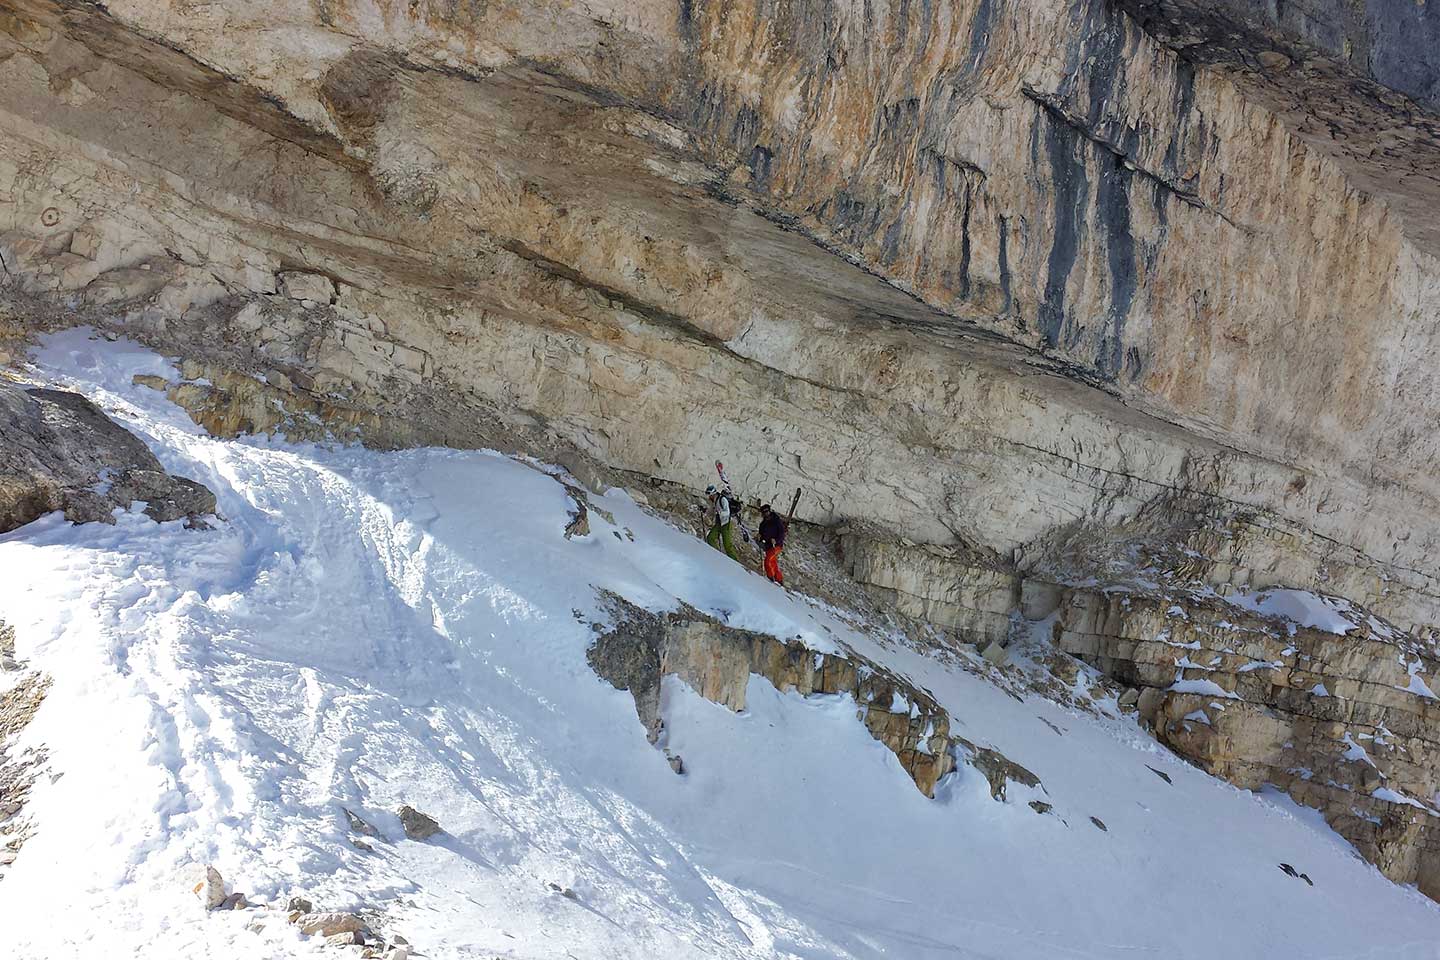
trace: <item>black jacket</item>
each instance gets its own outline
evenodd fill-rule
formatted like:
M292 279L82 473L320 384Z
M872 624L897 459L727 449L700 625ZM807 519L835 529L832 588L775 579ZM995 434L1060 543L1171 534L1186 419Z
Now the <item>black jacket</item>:
M757 539L762 547L768 549L772 546L783 546L786 530L785 523L778 513L772 510L763 517L759 526Z

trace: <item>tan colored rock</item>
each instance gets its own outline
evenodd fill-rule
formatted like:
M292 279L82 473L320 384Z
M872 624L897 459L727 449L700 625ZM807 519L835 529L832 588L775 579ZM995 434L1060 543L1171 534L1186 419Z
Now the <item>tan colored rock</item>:
M111 305L143 300L160 292L171 279L165 272L133 268L117 268L98 275L84 287L83 296L86 303L94 305Z
M95 260L101 248L102 236L98 231L87 228L80 228L73 233L70 244L70 251L78 256L91 260Z
M802 694L846 694L856 701L860 719L870 734L891 751L921 792L932 797L938 782L956 767L956 743L965 743L964 754L974 765L988 764L998 779L1001 800L1005 778L1024 780L1033 776L992 749L971 744L952 735L949 716L929 694L867 659L818 653L797 642L785 642L767 635L728 627L690 611L660 616L613 596L609 598L616 624L598 637L587 656L597 673L619 688L630 690L635 697L637 713L647 729L663 728L656 691L664 675L675 675L708 699L738 711L744 709L744 693L752 675L762 676L778 689L793 689Z
M1186 533L1205 579L1307 584L1320 579L1409 625L1436 621L1440 589L1424 570L1440 532L1413 505L1435 500L1431 465L1417 446L1374 438L1403 438L1408 414L1380 384L1424 382L1428 371L1374 345L1429 336L1412 321L1434 305L1429 256L1302 138L1268 150L1276 118L1216 77L1198 75L1121 19L1126 55L1100 68L1068 18L1039 6L986 25L993 57L961 97L925 98L926 124L894 127L867 74L836 73L840 110L775 101L803 80L803 60L771 65L758 109L733 93L735 43L748 29L811 37L788 8L696 25L706 49L697 59L669 19L621 29L605 51L572 43L545 86L516 66L530 56L506 45L556 40L581 9L562 3L552 18L478 13L479 22L423 19L438 41L477 26L491 38L479 83L408 61L408 40L302 12L303 29L362 47L341 62L316 60L312 44L278 53L244 17L209 35L159 3L127 3L114 21L113 110L82 112L53 89L44 69L52 56L90 56L73 24L40 0L24 9L56 51L5 39L15 73L4 162L46 171L19 183L3 224L22 281L55 291L76 226L68 205L48 227L42 219L61 183L89 213L84 228L136 255L90 283L92 305L120 310L126 327L186 352L233 350L232 366L259 351L307 375L340 421L369 416L375 442L481 441L481 412L518 424L543 422L606 463L696 484L713 457L746 450L745 473L763 487L806 482L805 520L871 520L894 534L895 558L855 551L854 569L921 615L984 639L997 639L1007 570L931 577L933 563L1036 557L1075 524L1177 523L1215 508L1235 529ZM279 275L345 279L334 291L341 322L241 311L256 339L218 337L209 308L227 297L272 296ZM936 7L924 50L892 36L886 68L916 89L971 61L965 25L984 5L961 0ZM1111 76L1104 113L1142 132L1122 167L1161 191L1153 203L1130 186L1102 202L1098 189L1115 157L1086 119L1088 82ZM715 168L736 171L735 202L796 217L832 254L762 218L736 217L706 189ZM651 117L753 117L754 145L722 148L711 133ZM596 78L661 102L622 111L565 79ZM213 110L202 62L238 79L242 101ZM1301 437L1261 412L1280 408L1313 412L1300 422L1346 425ZM973 322L1020 339L1019 348L943 335ZM1312 272L1351 278L1323 303L1300 293ZM1130 400L1127 406L1042 370L1076 371ZM1401 545L1367 517L1422 518ZM676 339L670 317L740 349ZM191 123L182 162L166 125L179 113ZM1351 468L1387 479L1358 500ZM1083 75L1061 90L1054 73L1072 54ZM149 92L158 79L184 103L161 108ZM922 305L848 263L847 256L921 298ZM1083 196L1057 204L1057 184L1084 180ZM194 58L182 66L145 37L179 46ZM1271 376L1276 362L1335 376ZM1178 105L1207 118L1206 146ZM1076 180L1052 164L1071 143ZM1154 238L1153 257L1124 247L1138 235ZM677 59L702 64L700 77L662 66ZM603 183L630 183L622 210ZM1357 258L1348 239L1358 233L1375 238ZM1129 228L1116 232L1103 219L1123 209ZM724 222L724 237L693 225Z
M224 882L219 872L212 865L194 864L186 869L184 876L187 887L207 910L217 909L226 901L227 895Z
M1032 579L1026 579L1021 583L1019 605L1021 613L1027 620L1039 621L1057 611L1066 591L1062 586Z
M280 273L278 278L281 291L291 299L326 305L331 303L335 294L334 282L326 275L294 271Z
M304 936L318 935L327 939L341 935L351 935L353 941L353 935L364 933L368 928L364 921L354 914L337 912L303 914L296 922Z

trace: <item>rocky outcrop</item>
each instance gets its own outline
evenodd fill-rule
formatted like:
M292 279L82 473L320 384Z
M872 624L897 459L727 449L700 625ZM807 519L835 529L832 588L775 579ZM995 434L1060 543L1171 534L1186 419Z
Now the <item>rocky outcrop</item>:
M193 522L216 511L214 494L197 482L168 474L143 442L105 416L93 403L78 394L48 389L24 389L0 384L0 533L11 530L57 509L73 522L114 522L113 511L128 508L133 501L146 501L145 513L159 522L186 518Z
M1141 693L1133 702L1161 742L1207 771L1249 790L1272 785L1325 814L1325 820L1389 877L1440 897L1440 702L1431 686L1440 688L1440 658L1432 644L1419 643L1343 601L1312 601L1328 620L1325 630L1255 613L1221 598L1069 591L1054 614L1055 643Z
M0 851L0 868L7 868L20 856L21 849L34 832L32 821L25 813L31 790L47 768L48 752L43 746L31 744L21 748L14 740L30 724L48 692L50 677L27 669L15 659L14 629L0 620L0 670L9 674L0 693L0 838L4 839ZM0 879L6 872L0 869Z
M396 811L406 836L413 840L426 840L438 834L443 832L438 822L428 815L408 805L403 805Z
M989 747L978 746L951 733L950 717L931 695L879 665L856 656L819 653L796 641L787 642L765 634L728 627L689 608L670 614L656 615L612 595L607 598L615 623L600 634L587 655L598 675L633 695L638 714L652 742L659 742L664 730L659 687L664 676L676 676L703 697L737 712L745 709L747 688L752 675L763 677L779 690L794 690L801 695L839 695L852 697L865 728L894 755L924 795L933 796L938 781L955 768L957 760L971 764L985 775L997 800L1005 799L1007 782L1018 781L1029 787L1040 786L1037 777Z

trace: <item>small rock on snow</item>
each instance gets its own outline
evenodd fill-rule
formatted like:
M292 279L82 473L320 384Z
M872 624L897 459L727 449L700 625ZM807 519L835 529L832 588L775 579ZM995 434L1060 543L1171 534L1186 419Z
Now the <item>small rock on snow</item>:
M402 805L397 812L406 836L411 839L423 840L443 831L436 820L408 805Z
M1291 877L1304 880L1308 885L1313 886L1314 884L1307 874L1299 872L1291 865L1283 862L1278 864L1279 869Z
M354 832L361 835L371 837L379 837L377 829L347 808L342 808L348 822L350 829Z
M187 883L194 894L209 911L222 905L227 899L223 880L220 874L213 866L196 864L187 869Z

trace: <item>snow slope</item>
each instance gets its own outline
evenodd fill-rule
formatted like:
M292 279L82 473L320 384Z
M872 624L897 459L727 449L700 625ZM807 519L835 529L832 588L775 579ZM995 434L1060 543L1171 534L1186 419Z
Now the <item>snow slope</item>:
M86 393L146 439L166 466L214 489L226 521L205 532L122 513L116 525L73 527L52 515L0 539L0 616L18 628L18 654L55 681L24 741L47 744L58 780L41 779L30 805L39 827L0 886L0 922L11 957L340 957L278 922L247 930L262 910L206 915L176 877L183 864L209 861L254 901L302 893L327 907L377 909L428 958L730 958L1431 957L1440 907L1385 880L1311 816L1280 799L1243 794L1173 759L1126 721L1075 714L1039 697L1018 701L984 680L904 647L887 648L643 512L620 491L598 499L617 525L591 512L592 536L563 540L569 498L545 469L492 454L431 449L394 453L207 438L159 393L130 385L133 373L171 373L166 362L136 347L69 332L51 337L38 357L37 377ZM670 748L686 759L683 778L646 741L629 696L595 677L584 660L601 586L655 610L686 602L739 624L830 648L835 638L928 686L969 739L992 744L1042 777L1053 815L1036 815L1018 788L1008 804L992 801L984 777L966 765L927 801L841 698L799 698L752 678L747 712L737 716L666 680ZM403 802L435 815L448 833L425 843L405 840L393 810ZM345 807L380 828L373 854L351 846ZM1313 888L1277 869L1283 861L1310 875Z

